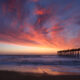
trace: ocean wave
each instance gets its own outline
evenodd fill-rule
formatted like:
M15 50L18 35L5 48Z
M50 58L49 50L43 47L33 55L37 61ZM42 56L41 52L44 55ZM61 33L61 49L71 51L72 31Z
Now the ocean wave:
M38 56L34 55L33 56L31 55L26 56L28 55L19 55L21 56L17 55L13 55L15 56L10 55L8 56L0 56L0 65L50 65L55 66L53 65L64 66L76 66L80 67L80 59L68 58L64 58L56 56L42 56L40 55L41 56L36 55Z

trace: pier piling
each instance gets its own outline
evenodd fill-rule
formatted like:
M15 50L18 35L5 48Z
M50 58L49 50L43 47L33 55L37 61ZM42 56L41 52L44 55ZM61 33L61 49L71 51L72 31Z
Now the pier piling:
M60 56L72 57L76 57L80 58L80 48L76 49L72 49L59 51L56 53Z

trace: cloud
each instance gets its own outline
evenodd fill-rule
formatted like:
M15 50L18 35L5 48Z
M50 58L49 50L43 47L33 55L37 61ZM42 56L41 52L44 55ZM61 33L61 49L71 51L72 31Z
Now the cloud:
M22 45L37 46L41 46L57 48L62 49L69 48L80 47L79 42L80 44L80 38L79 34L80 30L79 23L80 25L80 20L78 16L80 16L78 13L80 13L79 9L80 7L80 5L78 4L80 1L78 0L76 1L68 0L65 2L63 2L63 0L60 1L56 0L52 0L48 1L44 0L0 0L0 42L4 42L16 44Z

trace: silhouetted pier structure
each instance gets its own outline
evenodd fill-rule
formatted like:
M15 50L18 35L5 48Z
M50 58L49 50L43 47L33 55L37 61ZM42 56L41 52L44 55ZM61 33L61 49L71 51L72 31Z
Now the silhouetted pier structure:
M71 57L76 57L80 58L80 48L76 49L72 49L59 51L56 53L60 56Z

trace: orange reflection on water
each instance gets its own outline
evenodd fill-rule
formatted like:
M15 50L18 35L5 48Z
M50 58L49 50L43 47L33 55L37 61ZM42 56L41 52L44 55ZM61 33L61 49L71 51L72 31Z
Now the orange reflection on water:
M64 72L64 70L63 71L57 71L55 70L56 68L60 69L60 67L51 67L51 66L0 66L0 70L8 70L9 71L27 72L28 73L29 72L29 73L41 73L41 74L47 74L47 75L79 75L80 73L77 73L77 72L68 72L69 70L67 69L67 71ZM49 68L53 68L54 70L51 69ZM66 69L66 68L65 69Z

